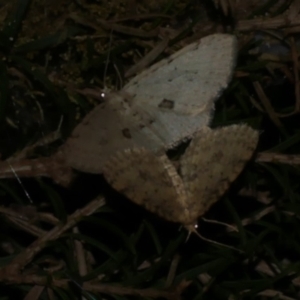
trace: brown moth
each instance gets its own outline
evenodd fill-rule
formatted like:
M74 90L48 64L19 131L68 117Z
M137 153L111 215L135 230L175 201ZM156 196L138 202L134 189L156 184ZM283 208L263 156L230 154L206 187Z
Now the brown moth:
M109 183L118 191L126 196L135 203L144 207L150 211L169 221L181 223L189 232L196 232L197 219L201 216L218 200L240 173L251 156L256 147L259 135L257 131L245 125L234 125L215 129L204 128L196 135L179 161L179 166L177 170L171 161L164 155L159 157L143 148L128 149L117 154L108 161L104 169L104 175Z

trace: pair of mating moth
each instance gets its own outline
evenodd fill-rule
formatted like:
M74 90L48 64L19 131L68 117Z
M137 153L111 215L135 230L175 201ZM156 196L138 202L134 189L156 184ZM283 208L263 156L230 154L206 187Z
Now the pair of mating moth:
M195 231L195 225L198 217L203 215L219 198L240 173L252 155L258 140L258 132L245 125L235 125L214 129L208 128L212 115L215 101L231 79L235 64L237 43L234 36L225 34L213 34L185 47L168 58L159 62L135 77L119 92L108 95L105 103L99 105L83 119L63 147L68 165L81 171L92 173L103 173L109 183L117 190L134 202L170 221L181 223L190 232ZM192 141L176 167L165 155L165 151L174 147L184 140L192 138Z
M214 129L208 128L214 109L214 103L231 79L235 64L237 43L234 36L225 34L213 34L185 47L168 58L157 63L132 79L120 92L109 94L104 102L91 111L75 129L70 137L58 152L68 170L72 168L89 173L103 173L109 183L118 191L124 194L134 202L170 221L182 223L190 232L195 230L198 217L203 215L209 208L223 194L230 184L239 174L255 149L258 139L258 132L245 125L235 125ZM193 139L176 167L167 157L165 152L187 139ZM39 174L44 176L46 168L42 167ZM51 160L50 167L54 166Z

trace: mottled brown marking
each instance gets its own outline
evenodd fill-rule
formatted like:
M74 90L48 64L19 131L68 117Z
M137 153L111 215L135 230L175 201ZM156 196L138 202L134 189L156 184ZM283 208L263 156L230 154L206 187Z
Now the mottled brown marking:
M122 133L125 138L131 139L132 137L132 136L129 129L127 128L126 128L122 130Z
M159 103L158 107L161 108L170 109L174 109L175 103L173 100L164 99Z
M121 191L134 202L145 207L150 211L170 221L182 223L189 231L194 227L190 224L196 224L198 217L203 215L222 195L243 169L246 162L251 156L258 140L258 132L245 125L234 125L216 129L205 128L196 135L183 156L179 160L180 175L176 170L173 164L164 156L159 157L144 148L130 149L117 155L105 168L104 174L108 181L117 189L122 187Z

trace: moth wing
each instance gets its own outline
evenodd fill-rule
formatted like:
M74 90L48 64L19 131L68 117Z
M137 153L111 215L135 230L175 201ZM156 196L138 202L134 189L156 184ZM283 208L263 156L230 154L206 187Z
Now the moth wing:
M88 114L73 131L71 135L61 149L65 153L66 163L70 166L80 171L92 173L102 173L103 165L113 153L137 146L143 147L147 147L151 149L156 150L163 148L163 143L160 139L157 134L153 132L149 126L151 122L151 117L142 111L133 110L121 94L113 94L106 102L99 105Z
M84 118L74 130L62 148L65 154L66 162L68 165L80 171L92 173L102 173L103 165L111 154L129 148L138 147L142 147L146 148L150 151L162 153L172 145L167 144L166 137L169 137L169 132L161 121L175 122L179 127L186 128L184 119L182 124L180 117L175 116L171 119L158 120L156 113L132 107L125 94L119 93L114 93L107 97L106 101L95 108L88 114ZM190 133L188 127L182 136L178 137L178 141L188 137ZM176 127L174 124L173 134L176 135ZM192 117L197 124L196 117ZM156 115L156 119L151 116ZM194 133L193 128L190 132Z
M188 206L189 210L195 212L198 217L204 214L220 197L228 188L231 182L233 182L240 173L249 159L251 158L258 142L258 132L245 125L234 125L215 129L206 128L197 134L184 154L180 163L180 172L186 189L190 194Z
M225 34L215 34L202 38L202 39L183 48L166 59L162 60L135 77L125 86L123 90L132 96L132 101L133 105L148 111L153 119L151 126L153 131L158 131L162 126L165 130L161 134L166 149L172 148L185 138L192 136L196 131L209 124L214 107L214 102L228 84L231 79L235 63L236 55L236 40L234 36Z
M210 122L211 118L211 111L210 109L205 113L201 115L191 115L189 116L172 112L165 112L157 110L152 107L146 109L148 113L151 116L153 121L148 125L148 129L152 132L155 133L161 142L161 146L164 150L168 150L173 148L185 140L189 139L198 131L202 128L207 126ZM157 148L152 148L155 152Z
M185 217L185 206L186 196L181 179L172 164L166 156L159 157L142 148L134 148L119 152L110 159L105 165L103 173L107 181L114 189L123 194L129 199L135 203L144 207L150 211L169 221L178 222L182 223Z
M207 107L213 109L213 103L227 85L231 79L236 58L236 40L233 35L223 34L214 34L203 38L198 41L188 45L172 55L170 57L160 61L133 78L123 89L130 94L136 99L136 104L142 106L146 105L154 107L161 110L171 110L179 114L194 115L204 113Z

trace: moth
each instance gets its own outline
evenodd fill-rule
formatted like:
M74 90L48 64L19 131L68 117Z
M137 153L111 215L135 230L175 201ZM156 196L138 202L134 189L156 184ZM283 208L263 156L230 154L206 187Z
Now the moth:
M237 38L228 34L213 34L185 47L166 59L160 61L129 81L120 92L108 94L105 101L88 114L73 132L62 148L68 165L80 171L91 173L102 173L103 165L112 153L129 148L142 147L155 153L162 153L194 135L198 130L210 123L215 101L226 87L231 79L236 58Z
M15 171L19 177L46 176L51 177L55 182L67 186L72 179L72 168L89 173L102 174L103 166L112 154L130 148L144 148L151 152L161 155L181 142L192 137L200 129L209 125L214 109L214 103L231 79L235 64L237 43L236 39L233 35L225 34L214 34L203 38L187 46L165 59L160 61L130 80L121 91L108 93L104 101L91 111L78 125L67 140L52 157L30 160L4 162L0 164L0 177L5 178L13 176Z
M103 173L108 182L114 189L123 194L130 200L169 221L180 223L190 232L196 232L197 219L205 213L223 194L237 177L253 154L257 144L259 135L257 131L246 125L233 125L216 129L204 128L194 137L186 151L180 159L178 168L176 168L166 155L158 156L144 148L133 148L118 152L105 165Z

